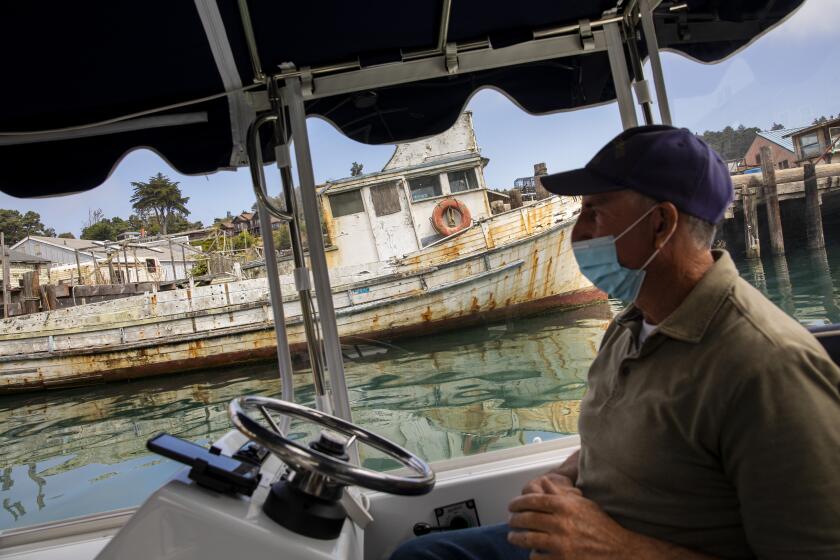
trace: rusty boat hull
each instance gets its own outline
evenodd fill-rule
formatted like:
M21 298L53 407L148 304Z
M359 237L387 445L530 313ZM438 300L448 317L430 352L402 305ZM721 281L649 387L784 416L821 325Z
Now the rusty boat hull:
M379 263L347 270L331 270L337 322L343 344L408 337L555 309L578 307L607 298L581 275L572 255L570 236L578 206L557 196L538 203L498 215L437 244L387 264ZM275 355L276 347L267 283L263 278L150 294L13 318L0 321L0 394L138 378L269 359ZM306 350L299 302L291 277L281 277L288 337L293 353Z

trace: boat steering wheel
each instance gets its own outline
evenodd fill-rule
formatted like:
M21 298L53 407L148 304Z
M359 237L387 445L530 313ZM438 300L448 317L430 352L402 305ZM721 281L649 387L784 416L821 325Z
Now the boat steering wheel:
M229 413L234 426L248 438L262 445L275 454L297 474L316 473L342 485L353 485L392 494L405 495L422 495L431 491L435 483L435 475L427 463L400 446L352 423L310 408L286 401L258 396L243 396L235 399L229 404ZM284 415L306 420L364 443L382 452L414 472L414 476L403 476L378 472L352 464L343 453L344 443L339 441L340 453L328 453L298 444L281 434L258 423L246 413L246 409L255 409L261 407Z

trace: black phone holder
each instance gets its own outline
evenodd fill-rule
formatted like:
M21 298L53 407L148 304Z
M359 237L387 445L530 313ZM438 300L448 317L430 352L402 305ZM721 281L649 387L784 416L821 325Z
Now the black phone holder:
M240 494L251 496L259 484L261 477L260 464L268 452L247 443L232 457L222 454L220 449L214 446L209 449L163 432L148 440L147 448L151 451L189 466L188 478L200 485L221 493Z
M260 474L250 480L253 482L244 482L239 479L228 476L225 471L219 471L211 469L208 462L200 458L195 459L189 472L188 477L200 485L221 493L228 493L232 494L239 493L247 496L251 496L258 485L260 478Z

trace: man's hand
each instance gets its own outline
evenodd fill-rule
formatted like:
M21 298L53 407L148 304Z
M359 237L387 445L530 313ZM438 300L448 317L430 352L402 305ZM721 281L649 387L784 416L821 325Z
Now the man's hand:
M532 560L604 558L616 558L626 554L631 534L615 522L593 502L583 497L581 491L575 488L569 478L561 475L550 473L529 483L523 490L523 494L510 502L509 509L512 513L509 524L513 530L507 536L511 544L534 551L531 556Z
M577 560L617 558L656 560L716 560L711 557L675 545L626 530L613 520L594 502L585 498L566 476L550 473L530 482L523 490L523 494L511 501L508 539L511 544L531 550L530 560L556 560L573 558Z
M577 482L579 467L579 456L580 450L578 449L573 453L560 465L549 471L549 474L558 474L567 477L574 486Z

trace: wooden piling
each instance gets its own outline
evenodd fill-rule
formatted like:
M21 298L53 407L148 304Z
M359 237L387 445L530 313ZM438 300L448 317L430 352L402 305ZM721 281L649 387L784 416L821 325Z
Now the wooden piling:
M56 287L53 285L49 285L42 287L45 297L47 304L45 307L50 310L54 310L59 308L59 305L56 293Z
M77 282L80 286L84 283L83 280L80 263L79 252L78 250L74 250L75 259L77 267Z
M3 317L5 318L9 317L10 299L10 264L8 260L9 256L5 242L5 236L3 232L0 232L0 256L2 256L2 267L3 280L2 284L3 294Z
M181 253L182 265L184 275L184 279L188 277L187 271L186 260L184 244L180 244Z
M520 208L523 204L523 202L521 190L517 189L512 189L510 192L510 205L511 209Z
M810 250L825 247L823 228L815 167L813 163L804 163L804 170L806 221L807 246Z
M134 249L133 247L133 252L134 266L133 266L135 273L135 280L140 283L140 278L138 264L138 260L136 246Z
M775 165L771 150L769 146L764 146L760 149L761 159L761 164L763 179L763 189L766 206L771 248L772 254L777 255L783 255L785 251L784 246L783 232L779 204L775 173Z
M122 247L124 260L124 267L125 273L124 284L128 284L131 282L130 277L130 271L127 256L127 243L124 243Z
M23 275L22 297L21 302L24 314L38 313L39 309L40 293L39 279L37 273L32 271L27 271Z
M760 241L758 224L757 201L757 196L749 184L742 186L742 197L744 217L744 228L745 238L746 258L751 259L760 257Z
M173 246L171 237L167 237L169 252L170 258L170 262L172 269L173 277L171 280L173 281L177 279L176 263L175 258Z

